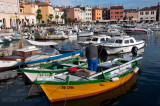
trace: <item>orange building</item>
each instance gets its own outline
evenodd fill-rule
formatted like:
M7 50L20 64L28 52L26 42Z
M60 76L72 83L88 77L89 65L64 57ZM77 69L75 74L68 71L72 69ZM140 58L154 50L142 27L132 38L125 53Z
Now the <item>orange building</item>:
M111 6L110 9L110 20L123 20L123 14L124 10L123 6Z
M102 9L98 8L92 8L92 20L102 20Z

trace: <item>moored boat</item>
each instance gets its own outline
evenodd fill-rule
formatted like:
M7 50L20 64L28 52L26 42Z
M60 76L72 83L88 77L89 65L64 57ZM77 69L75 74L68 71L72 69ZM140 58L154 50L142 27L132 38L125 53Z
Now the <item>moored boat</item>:
M49 79L36 79L38 80L34 82L37 84L41 84L40 85L50 101L51 102L63 101L67 100L78 99L92 96L104 93L105 92L109 91L118 87L119 87L129 81L138 70L138 68L137 66L139 62L138 61L143 58L141 57L135 58L129 57L131 58L124 58L120 60L112 62L108 62L100 64L98 65L99 69L97 73L94 73L87 70L88 71L82 70L78 70L74 73L76 74L70 73L65 73L56 75L53 77ZM89 74L93 73L92 74L92 75Z
M67 69L73 67L82 67L87 65L86 61L79 60L79 55L78 57L74 57L67 59L59 61L51 62L46 64L42 64L38 66L34 67L26 68L21 68L20 70L29 78L31 82L33 82L38 78L42 78L42 79L47 77L50 76L50 77L54 76L55 73L58 73L67 72Z
M2 54L2 56L0 58L0 69L1 71L17 67L23 64L24 64L25 59L37 53L38 48L37 48L34 46L28 46L24 47L22 49L18 49L14 51L13 51L12 55L4 56L4 55L8 53L4 51Z
M135 39L134 37L126 36L122 36L120 37L116 37L109 39L107 43L102 43L100 44L101 48L102 49L106 50L107 54L110 55L117 54L128 53L132 51L132 50L137 51L139 49L143 48L145 44L146 43L142 40L135 40Z

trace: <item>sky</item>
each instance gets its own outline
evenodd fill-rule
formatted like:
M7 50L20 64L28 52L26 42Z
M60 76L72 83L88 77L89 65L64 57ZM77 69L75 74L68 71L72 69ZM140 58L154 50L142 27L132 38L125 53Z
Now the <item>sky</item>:
M109 7L111 5L123 5L125 9L129 9L131 8L136 9L138 6L140 9L144 7L156 6L160 0L50 0L52 4L52 5L65 6L74 6L84 4L82 5L96 6L101 5L107 7ZM46 0L42 0L44 1Z

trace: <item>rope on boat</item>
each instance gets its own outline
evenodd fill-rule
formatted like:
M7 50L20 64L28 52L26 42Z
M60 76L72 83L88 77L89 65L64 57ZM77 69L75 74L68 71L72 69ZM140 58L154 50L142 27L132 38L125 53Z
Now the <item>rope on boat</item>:
M66 80L68 81L67 88L65 101L64 106L66 106L66 102L68 93L68 89L69 81L69 76L67 76Z

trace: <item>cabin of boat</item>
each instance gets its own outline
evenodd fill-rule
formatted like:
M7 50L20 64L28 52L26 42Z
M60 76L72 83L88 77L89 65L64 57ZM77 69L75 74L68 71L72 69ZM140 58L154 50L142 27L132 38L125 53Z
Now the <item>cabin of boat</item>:
M1 55L0 60L4 60L7 61L8 59L8 61L12 60L21 59L25 59L37 53L38 48L37 48L34 46L28 46L21 49L18 49L14 51L13 52L11 56L3 56L6 54L2 53L2 57Z
M104 35L99 35L101 36L93 36L89 38L87 38L87 40L83 42L84 41L80 42L77 43L83 46L85 46L89 44L89 42L92 42L90 41L94 42L94 44L98 46L99 44L103 42L106 42L112 37Z

